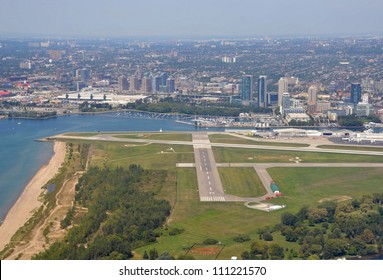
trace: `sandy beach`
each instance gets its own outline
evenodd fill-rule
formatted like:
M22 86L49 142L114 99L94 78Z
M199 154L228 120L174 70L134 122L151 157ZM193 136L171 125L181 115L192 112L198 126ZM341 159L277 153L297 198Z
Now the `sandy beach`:
M28 184L21 195L8 213L3 223L0 227L0 252L8 244L11 238L19 228L25 224L25 223L31 216L42 204L39 200L39 197L42 192L42 187L51 179L55 176L65 159L66 149L66 144L62 142L54 142L54 154L50 160L49 163L41 167Z

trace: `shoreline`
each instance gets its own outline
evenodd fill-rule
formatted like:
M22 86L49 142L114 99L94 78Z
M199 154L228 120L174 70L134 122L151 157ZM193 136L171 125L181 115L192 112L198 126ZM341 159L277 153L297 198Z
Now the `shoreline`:
M12 237L20 227L24 225L33 214L42 204L39 198L42 192L42 187L56 175L65 159L66 151L66 144L62 142L54 142L53 155L48 163L44 164L37 172L29 182L17 200L7 214L3 222L0 226L0 252L9 243Z

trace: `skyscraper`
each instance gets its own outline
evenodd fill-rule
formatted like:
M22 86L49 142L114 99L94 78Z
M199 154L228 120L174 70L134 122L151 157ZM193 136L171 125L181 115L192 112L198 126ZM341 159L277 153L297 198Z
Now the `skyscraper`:
M160 91L160 87L162 84L162 76L154 76L152 79L152 91L154 92L158 92Z
M258 107L267 107L267 76L259 76L258 81Z
M132 93L136 93L139 88L140 88L139 85L139 81L137 77L133 76L132 75L129 79L130 83L129 91Z
M314 85L313 85L309 87L308 92L308 103L309 105L313 105L317 103L317 87Z
M249 101L253 99L253 76L251 75L245 75L247 76L243 76L241 82L239 86L240 96L243 101Z
M83 81L86 81L90 79L90 70L86 68L82 68L84 69L81 69L81 77Z
M129 89L129 86L126 76L121 76L119 77L118 78L118 93L123 93L121 92L125 91Z
M166 84L167 92L169 93L173 93L175 90L175 82L174 78L169 78L166 80Z
M282 115L284 115L285 110L290 108L290 94L288 93L283 93L282 98L282 102L281 107L282 107L280 111L281 111Z
M283 77L279 79L278 84L278 106L281 106L282 104L282 97L283 93L289 92L288 89L288 78L285 78Z
M151 82L152 83L150 78L146 76L144 76L142 80L141 91L143 93L148 93L152 91L152 86Z
M361 85L358 83L352 83L351 86L351 103L355 104L353 105L355 106L361 101L362 93Z

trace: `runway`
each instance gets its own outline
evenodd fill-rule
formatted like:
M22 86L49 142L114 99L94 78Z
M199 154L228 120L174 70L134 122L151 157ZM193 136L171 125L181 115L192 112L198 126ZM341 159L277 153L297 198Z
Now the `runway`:
M226 201L224 192L213 153L208 136L206 132L201 132L199 133L193 133L193 144L195 159L195 164L197 176L199 193L200 201L207 202L221 202Z

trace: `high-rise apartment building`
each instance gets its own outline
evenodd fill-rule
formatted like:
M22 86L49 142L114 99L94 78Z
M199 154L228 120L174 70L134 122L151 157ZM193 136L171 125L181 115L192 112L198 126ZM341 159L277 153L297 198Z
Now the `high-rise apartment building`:
M362 89L360 84L358 83L352 83L351 86L351 98L350 96L351 101L354 105L355 106L361 101L362 95Z
M280 110L282 114L283 115L284 115L284 111L290 108L291 101L290 100L290 94L288 93L283 93L282 98L281 110Z
M278 84L278 106L280 107L282 104L282 99L283 93L289 92L288 90L288 86L289 82L288 78L285 78L283 77L279 79Z
M81 78L84 81L86 81L90 79L90 70L86 68L82 68L80 72Z
M175 90L175 82L174 78L168 78L166 81L166 88L168 93L173 93Z
M253 98L253 76L251 75L245 75L247 76L243 76L240 84L239 87L240 94L241 100L246 101L251 101Z
M152 90L152 82L150 78L146 76L145 75L142 79L141 90L141 92L147 94L145 93L150 93Z
M258 81L258 107L266 107L268 106L267 101L267 76L259 76Z
M317 87L314 85L313 85L309 87L308 92L308 103L309 105L313 105L317 103Z
M135 76L131 76L129 79L129 85L130 83L129 89L130 93L134 93L138 92L138 91L140 88L140 86L138 78Z
M154 76L152 79L152 91L154 92L158 92L160 91L160 87L162 84L162 76Z
M118 77L118 93L123 93L123 92L128 90L129 88L129 86L128 81L126 76L122 76Z

